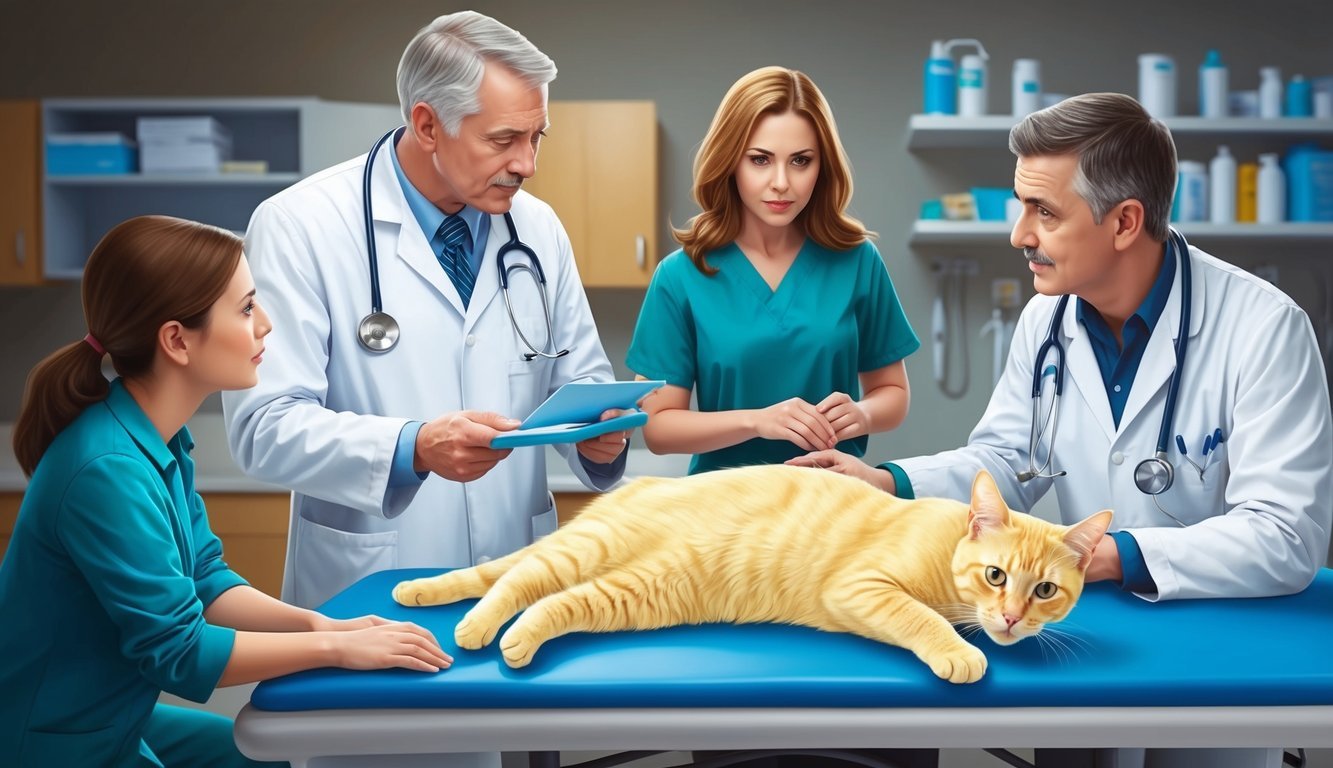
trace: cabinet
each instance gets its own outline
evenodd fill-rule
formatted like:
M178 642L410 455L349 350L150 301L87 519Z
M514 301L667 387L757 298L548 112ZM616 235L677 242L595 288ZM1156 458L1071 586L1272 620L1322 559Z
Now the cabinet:
M137 118L144 116L213 117L231 133L234 160L261 160L267 163L266 173L71 175L48 176L42 161L41 188L44 275L49 278L78 279L88 254L107 230L129 217L152 213L194 219L243 233L255 207L264 199L309 174L367 151L374 138L402 121L396 105L327 102L311 98L266 99L58 99L41 103L43 134L81 132L117 132L134 139ZM45 156L38 143L34 158Z
M537 174L523 184L526 189L552 206L568 232L584 287L646 287L658 260L658 147L655 103L642 101L558 101L548 104L550 128L540 147Z
M1209 161L1219 144L1228 144L1240 161L1252 162L1259 152L1274 152L1299 142L1333 140L1333 120L1305 118L1268 119L1250 118L1207 119L1195 117L1176 117L1164 121L1172 133L1180 158ZM931 115L913 115L908 126L907 148L924 159L942 157L937 153L994 150L1007 155L1008 132L1017 120L1011 116L995 115L972 118ZM1183 222L1175 225L1191 241L1256 245L1272 244L1308 246L1333 242L1333 223L1291 222L1267 225L1253 223L1215 224L1204 222ZM914 222L908 241L914 246L937 247L960 246L1010 248L1008 237L1012 226L1005 222L919 220ZM963 180L968 183L996 182L995 178Z
M41 256L40 185L38 161L41 143L40 107L37 101L0 101L0 285L34 285L42 282Z

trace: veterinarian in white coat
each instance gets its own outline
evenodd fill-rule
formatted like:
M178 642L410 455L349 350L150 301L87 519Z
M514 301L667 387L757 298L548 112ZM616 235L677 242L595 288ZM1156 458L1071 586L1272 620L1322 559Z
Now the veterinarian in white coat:
M565 232L549 206L516 187L533 172L540 134L546 127L546 85L556 73L550 60L517 33L482 15L466 12L440 17L409 44L399 68L399 90L409 127L384 143L371 168L369 180L383 309L394 317L402 333L390 348L377 352L363 344L357 329L372 307L363 207L364 156L326 170L266 200L253 216L245 244L257 285L281 331L269 336L261 384L223 399L233 456L249 475L294 489L282 598L312 608L368 573L393 567L463 567L508 553L557 527L542 447L502 451L490 450L489 440L524 417L553 391L570 380L612 380ZM551 340L538 284L525 273L512 271L508 296L517 325L544 355L534 354L515 332L497 274L497 252L510 236L504 212L510 211L518 237L535 252L545 272L553 333ZM623 474L626 434L618 432L562 449L576 475L591 489L607 489ZM472 260L465 268L436 254L424 221L433 229L459 206L477 252L444 254ZM446 267L468 269L475 285L460 287Z
M1273 286L1192 247L1172 247L1166 228L1175 180L1175 150L1168 131L1125 95L1092 93L1031 115L1011 131L1010 148L1018 157L1014 188L1025 209L1010 238L1031 262L1036 292L1018 321L1006 369L982 418L962 448L872 468L844 454L824 450L792 461L855 474L901 495L967 498L977 470L988 469L1013 507L1026 510L1053 487L1066 525L1106 507L1114 510L1113 530L1097 548L1087 571L1089 581L1111 579L1146 599L1270 596L1304 590L1326 560L1333 510L1333 431L1325 373L1309 319L1297 305ZM1182 331L1188 340L1164 456L1174 472L1169 488L1153 496L1139 489L1135 469L1156 454ZM1228 750L1204 756L1181 750L1149 756L1148 765L1276 766L1281 760L1276 750ZM1038 360L1062 294L1072 295L1053 332L1065 350L1063 391L1054 416L1047 418L1059 354L1052 349ZM1037 448L1031 451L1034 369L1044 373ZM1189 316L1182 318L1185 273L1191 276Z

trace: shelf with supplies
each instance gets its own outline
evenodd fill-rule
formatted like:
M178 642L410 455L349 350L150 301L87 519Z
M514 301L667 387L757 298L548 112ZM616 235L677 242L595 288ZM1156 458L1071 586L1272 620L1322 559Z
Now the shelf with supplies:
M286 98L90 98L42 100L40 141L33 150L39 158L43 240L42 273L45 279L78 279L91 250L110 227L132 216L154 213L198 220L234 231L245 231L254 208L267 197L313 173L365 152L375 137L402 121L398 105L330 102L308 97ZM140 171L144 147L133 149L142 129L140 118L185 118L224 137L228 152L218 154L217 171ZM91 146L106 147L107 137L124 139L110 145L125 147L126 162L88 173L65 167L53 172L51 148L86 137ZM237 161L237 172L225 172L226 162Z
M1276 224L1243 223L1217 224L1205 222L1181 222L1172 224L1188 238L1202 242L1217 241L1277 240L1284 242L1321 242L1333 239L1333 222L1288 222ZM913 223L909 244L924 246L992 246L1010 248L1009 238L1013 225L1004 221L974 221L918 220Z
M910 119L907 135L908 150L933 149L1006 148L1009 131L1019 118L1009 115L989 115L972 118L944 115L913 114ZM1333 137L1333 119L1301 118L1268 119L1253 117L1213 118L1191 117L1172 117L1163 121L1175 137L1195 137L1213 139L1224 139L1234 137L1268 137L1293 140Z

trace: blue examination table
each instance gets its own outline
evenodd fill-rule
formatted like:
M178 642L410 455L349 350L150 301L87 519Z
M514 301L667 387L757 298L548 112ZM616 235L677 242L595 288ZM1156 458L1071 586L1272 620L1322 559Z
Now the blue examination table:
M237 743L251 757L294 761L322 755L484 751L766 749L891 747L1278 746L1333 747L1333 571L1324 570L1301 595L1266 599L1147 602L1105 584L1091 584L1049 644L1030 639L1002 648L980 634L971 638L989 657L987 676L973 685L942 682L907 651L855 636L777 625L705 625L641 632L571 635L548 642L526 669L510 670L494 644L480 651L463 651L453 645L453 627L473 601L432 608L404 608L391 601L391 589L398 581L438 573L429 569L375 573L333 598L320 610L340 619L371 613L417 623L431 630L456 663L442 672L315 670L261 683L236 722Z

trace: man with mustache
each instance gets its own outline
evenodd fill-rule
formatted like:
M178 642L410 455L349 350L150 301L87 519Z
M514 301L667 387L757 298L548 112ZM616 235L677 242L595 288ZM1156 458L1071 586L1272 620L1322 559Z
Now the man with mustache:
M1168 129L1126 95L1104 93L1079 96L1026 117L1010 133L1010 149L1017 157L1014 192L1024 207L1010 240L1028 259L1036 292L1018 322L1005 372L983 416L962 448L873 467L837 451L819 451L789 461L858 476L904 498L932 496L966 499L977 469L989 470L1012 508L1027 510L1053 489L1066 524L1105 507L1116 511L1113 527L1085 566L1088 581L1110 580L1146 600L1283 595L1306 588L1326 559L1333 516L1333 430L1325 371L1310 321L1300 307L1275 287L1186 243L1167 227L1176 180L1176 151ZM1281 756L1259 750L1229 750L1206 755L1184 750L1149 756L1149 765L1277 765ZM1094 765L1072 755L1040 755L1038 765ZM1042 398L1033 400L1034 378L1040 382Z
M223 399L229 439L237 464L257 479L294 489L282 598L312 608L369 573L392 567L465 567L512 552L557 526L542 449L494 450L489 445L567 381L611 381L614 373L599 340L565 230L550 207L519 188L535 171L539 143L547 128L548 85L557 74L553 62L519 33L484 15L468 11L441 16L416 33L399 62L397 85L405 126L385 136L372 152L314 175L260 204L251 221L245 245L259 290L283 331L272 334L259 386ZM574 473L591 489L605 490L621 479L628 433L617 431L561 448ZM509 293L501 292L498 251L515 235L536 254L545 277L544 286L520 269L509 270ZM366 336L374 282L396 330ZM509 266L530 264L526 256L513 251L504 257Z

